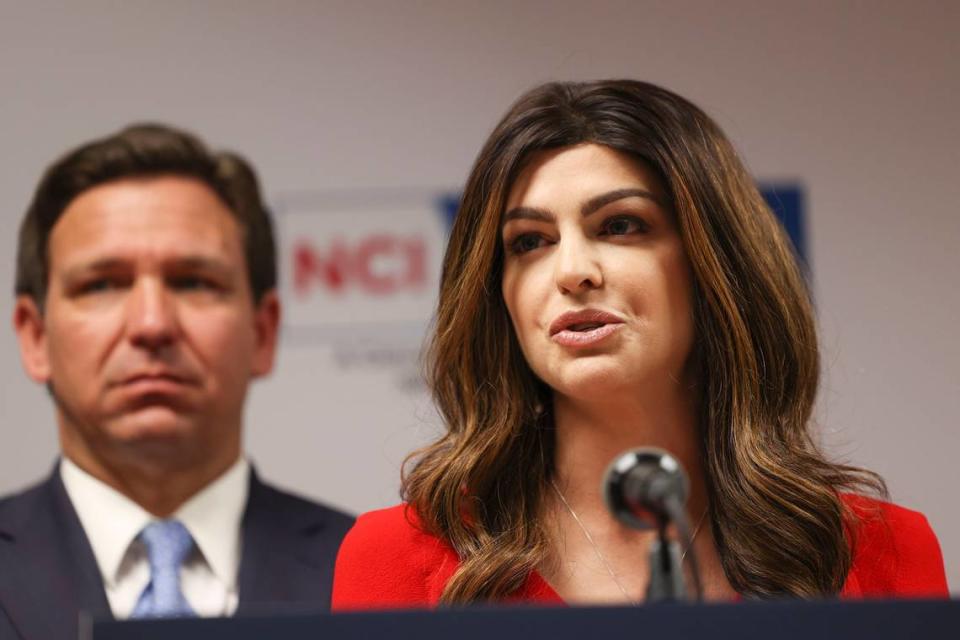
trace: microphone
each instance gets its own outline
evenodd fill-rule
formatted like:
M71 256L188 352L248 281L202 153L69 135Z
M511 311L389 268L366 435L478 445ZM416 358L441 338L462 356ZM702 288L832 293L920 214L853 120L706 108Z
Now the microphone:
M626 451L611 462L605 474L604 494L608 507L616 518L628 526L641 530L664 527L672 519L678 505L682 508L689 494L689 484L685 473L677 460L668 453L660 449L646 447Z
M621 454L610 463L604 476L603 491L606 503L614 517L627 526L640 530L658 529L658 539L653 542L650 552L651 576L647 591L647 601L689 599L682 568L683 555L676 542L667 539L667 528L672 521L689 555L697 600L702 599L702 588L685 508L689 492L689 481L680 463L666 451L651 447L630 449Z

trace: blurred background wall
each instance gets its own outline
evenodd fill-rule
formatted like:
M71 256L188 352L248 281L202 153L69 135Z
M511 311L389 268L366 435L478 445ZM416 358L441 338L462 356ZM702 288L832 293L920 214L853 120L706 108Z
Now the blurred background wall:
M400 465L406 452L436 434L437 421L417 375L416 355L429 320L444 233L443 198L457 192L483 139L514 98L540 81L625 76L658 82L692 99L721 123L759 180L800 185L805 198L807 249L822 334L824 375L817 417L831 456L868 466L888 479L893 499L926 513L942 542L952 588L960 590L960 464L960 360L958 275L960 271L960 186L960 4L949 2L612 1L498 2L111 2L101 0L83 3L0 3L0 226L4 231L0 281L12 287L16 227L43 168L67 148L136 120L162 120L197 131L213 146L238 149L256 164L280 225L288 315L277 372L254 387L248 413L247 448L263 474L281 484L357 512L396 502ZM51 403L22 373L10 329L0 332L0 493L19 489L49 470L57 450ZM318 276L307 293L292 286L295 244L307 237L322 260L331 259L333 238L352 251L372 236L394 242L372 267L381 276L416 273L387 293L356 278L338 291ZM0 316L10 319L13 296L0 297Z

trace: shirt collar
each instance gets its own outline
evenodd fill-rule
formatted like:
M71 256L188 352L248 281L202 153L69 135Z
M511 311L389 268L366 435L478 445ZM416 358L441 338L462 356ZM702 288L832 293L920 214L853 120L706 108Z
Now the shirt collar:
M185 525L215 575L229 587L235 587L241 558L241 522L248 498L250 467L246 459L241 456L233 466L181 506L173 516Z
M130 545L145 525L153 519L147 511L119 492L83 470L67 458L62 458L60 465L60 473L63 484L89 541L101 573L108 586L113 586L116 582L121 563Z
M127 497L83 470L67 458L62 458L60 466L61 479L90 544L101 573L108 587L115 585L122 562L130 546L144 526L156 518ZM229 587L235 587L239 567L242 541L240 527L249 491L249 463L241 456L228 470L187 501L172 517L179 520L185 525L214 574Z

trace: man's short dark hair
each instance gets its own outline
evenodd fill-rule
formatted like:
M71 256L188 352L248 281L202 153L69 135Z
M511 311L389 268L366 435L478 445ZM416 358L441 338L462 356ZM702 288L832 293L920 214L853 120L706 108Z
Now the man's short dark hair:
M54 225L71 202L82 193L98 185L120 179L169 175L189 177L202 181L220 197L240 224L249 280L254 302L259 302L264 294L276 287L277 273L275 240L268 210L262 201L256 175L251 165L239 155L229 152L211 152L199 138L187 132L159 124L136 124L104 138L92 141L70 152L47 169L39 184L21 225L19 236L15 288L17 294L30 295L39 307L43 308L49 281L49 238Z

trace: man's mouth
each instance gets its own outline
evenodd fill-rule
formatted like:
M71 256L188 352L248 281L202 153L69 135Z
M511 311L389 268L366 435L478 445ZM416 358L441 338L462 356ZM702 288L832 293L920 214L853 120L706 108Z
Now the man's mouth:
M161 394L181 391L185 387L195 385L194 379L181 373L167 370L161 371L140 371L123 376L111 385L116 388L136 393L148 393Z

